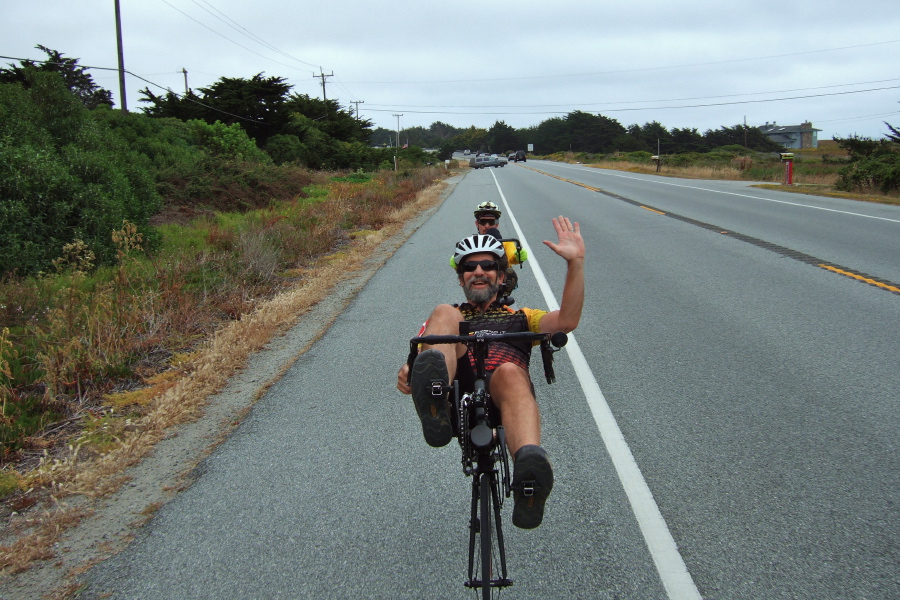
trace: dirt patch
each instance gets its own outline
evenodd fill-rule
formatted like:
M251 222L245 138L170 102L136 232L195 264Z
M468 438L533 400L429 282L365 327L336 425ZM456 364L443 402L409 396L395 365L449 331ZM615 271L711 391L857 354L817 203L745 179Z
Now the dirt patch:
M439 206L462 176L457 176L431 187L394 215L393 223L378 231L361 233L337 254L325 258L301 284L259 307L254 313L220 330L191 372L159 398L154 411L157 422L124 441L121 450L91 464L75 476L72 490L49 490L42 503L11 515L0 537L6 557L6 571L0 580L0 598L7 600L61 599L71 597L78 589L75 578L93 566L127 547L137 529L143 526L159 508L193 483L195 466L234 430L255 403L314 342L318 340L366 282ZM80 468L74 459L68 464L60 463L59 468Z

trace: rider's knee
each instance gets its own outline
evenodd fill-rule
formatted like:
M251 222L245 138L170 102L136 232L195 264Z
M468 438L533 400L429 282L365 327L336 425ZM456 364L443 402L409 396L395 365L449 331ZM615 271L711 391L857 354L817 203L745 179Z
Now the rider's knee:
M460 310L456 307L450 304L440 304L433 311L429 319L429 323L434 322L458 322L463 320L464 318Z
M527 371L521 367L513 363L503 363L496 368L491 377L492 394L496 395L497 390L502 395L502 390L508 389L513 390L516 396L521 396L526 389L529 393L532 389L530 377Z

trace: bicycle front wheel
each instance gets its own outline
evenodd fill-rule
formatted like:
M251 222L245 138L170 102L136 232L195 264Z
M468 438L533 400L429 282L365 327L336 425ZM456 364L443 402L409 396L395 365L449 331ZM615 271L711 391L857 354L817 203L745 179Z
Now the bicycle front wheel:
M481 557L481 574L482 596L483 600L491 600L492 565L492 533L493 527L492 520L493 516L491 481L489 474L481 474L480 479L480 535Z

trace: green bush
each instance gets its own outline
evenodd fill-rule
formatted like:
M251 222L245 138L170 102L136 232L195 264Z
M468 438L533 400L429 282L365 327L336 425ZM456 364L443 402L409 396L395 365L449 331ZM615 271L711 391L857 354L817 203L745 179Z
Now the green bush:
M110 263L116 256L110 234L126 220L144 227L160 205L148 159L130 149L125 141L97 120L65 86L59 74L30 71L28 88L16 83L0 85L0 197L0 273L15 272L26 275L49 269L52 260L60 256L63 246L77 240L83 240L102 263Z
M305 145L301 142L298 136L294 135L277 134L268 139L265 149L275 164L279 165L298 162L302 162L307 152Z
M209 124L201 120L188 120L187 124L196 144L206 150L210 155L225 159L263 163L272 162L267 154L258 148L256 144L238 124L227 125L219 121Z
M834 187L846 191L878 189L883 193L888 193L900 190L900 152L890 152L859 159L843 168L839 171L839 179Z
M622 157L629 161L634 162L640 163L645 162L649 162L652 156L653 156L651 152L643 151L635 151L631 152L623 153Z

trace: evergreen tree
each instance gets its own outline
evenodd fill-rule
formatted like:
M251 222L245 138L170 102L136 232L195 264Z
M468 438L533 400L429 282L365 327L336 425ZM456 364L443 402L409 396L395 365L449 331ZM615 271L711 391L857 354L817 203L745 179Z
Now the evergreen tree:
M59 52L38 44L36 47L46 53L48 57L46 61L23 60L20 66L10 65L8 69L0 69L0 83L19 83L27 87L31 85L30 81L26 74L30 70L35 70L39 72L55 72L61 75L66 86L82 103L87 108L92 109L102 106L113 107L112 93L95 84L92 77L85 68L78 65L78 59L66 58Z

